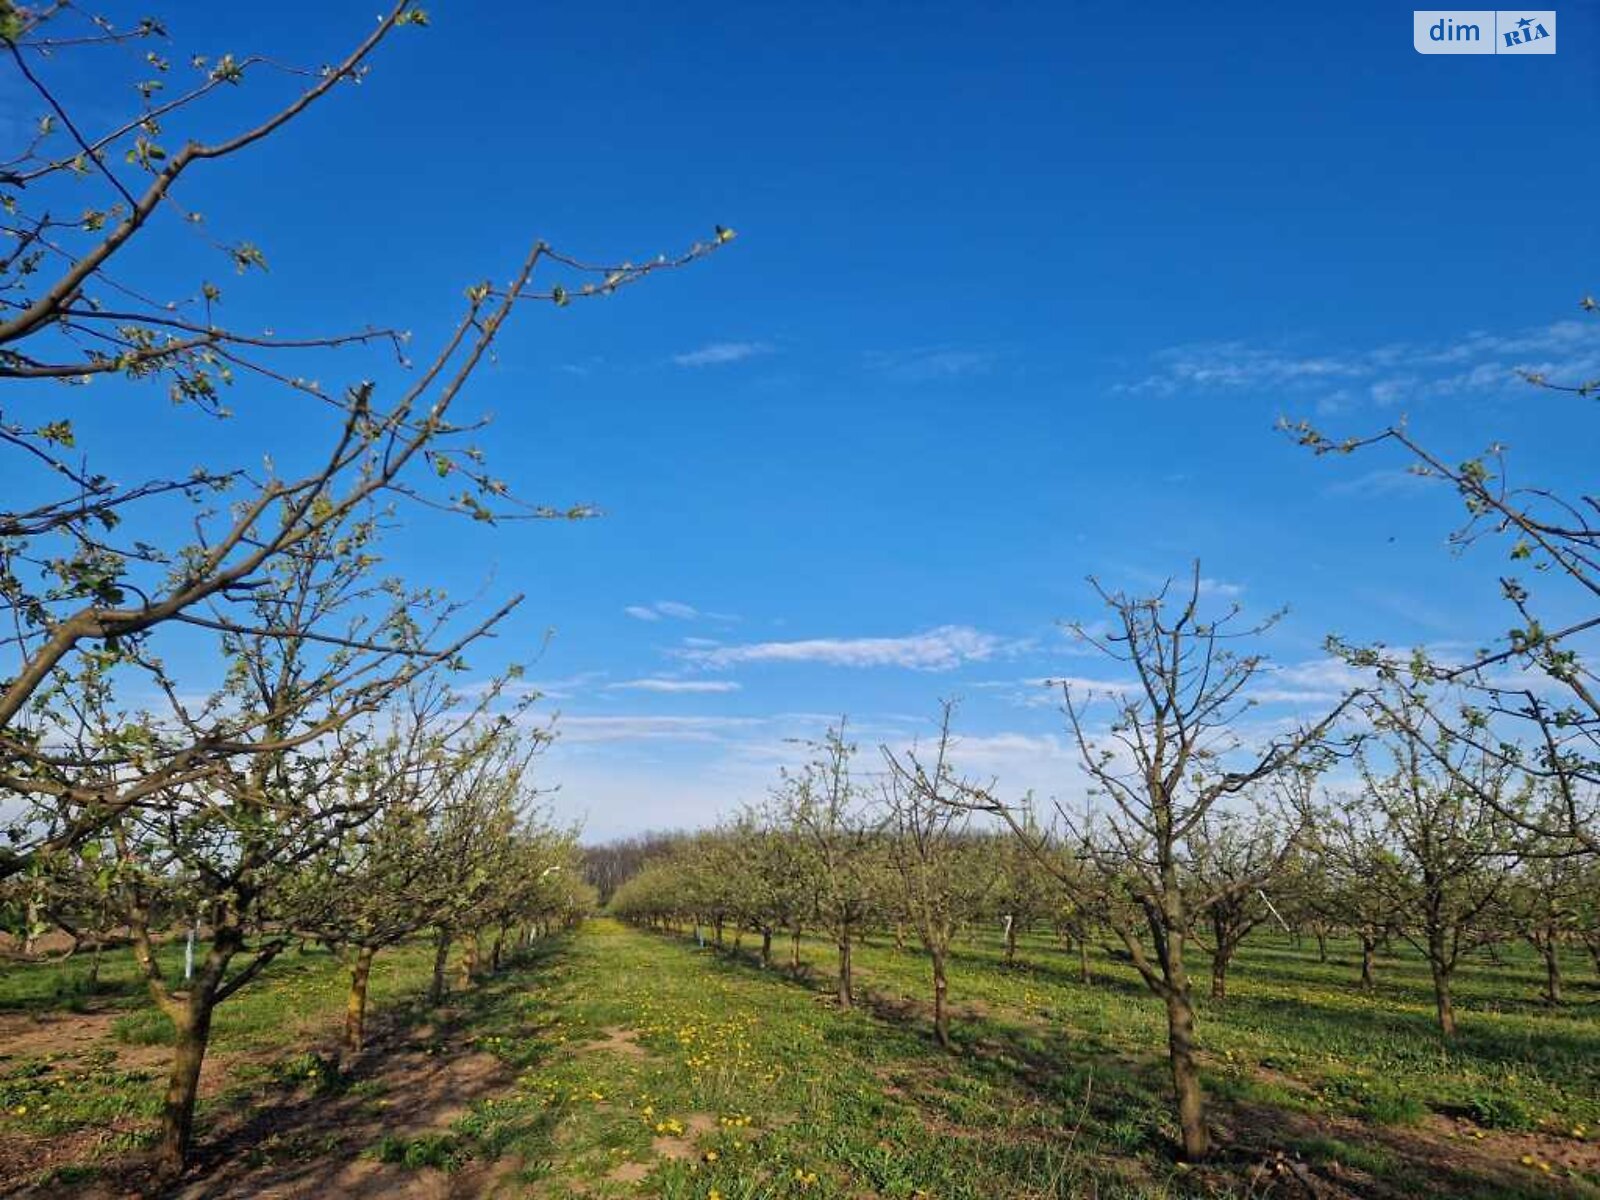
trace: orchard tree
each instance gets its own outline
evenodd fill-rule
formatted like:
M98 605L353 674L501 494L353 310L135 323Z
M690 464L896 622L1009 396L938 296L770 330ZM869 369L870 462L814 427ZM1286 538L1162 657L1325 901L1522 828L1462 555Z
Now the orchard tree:
M1211 998L1218 1001L1226 1000L1228 969L1244 938L1274 916L1264 889L1280 874L1295 843L1296 830L1285 830L1281 821L1260 809L1210 812L1191 829L1185 841L1186 865L1195 898L1194 910L1198 919L1195 939L1211 957Z
M993 883L989 896L988 909L1002 927L1004 963L1009 967L1015 964L1019 933L1027 931L1050 912L1058 890L1048 878L1030 847L1037 844L1037 838L1028 836L1030 831L1025 828L1023 838L989 838L986 846Z
M1574 926L1575 936L1587 950L1592 960L1596 976L1600 978L1600 857L1591 857L1581 860L1580 871L1581 885L1578 890Z
M1539 955L1544 969L1544 1000L1554 1007L1563 1003L1561 953L1566 945L1581 938L1584 924L1583 906L1586 890L1593 886L1594 856L1583 854L1570 838L1534 839L1526 844L1526 854L1501 903L1514 934L1526 940ZM1561 813L1534 814L1540 824L1559 828Z
M1505 897L1520 851L1516 824L1505 814L1522 810L1526 797L1518 797L1512 769L1504 759L1439 729L1428 744L1416 736L1415 715L1438 702L1420 684L1391 686L1368 702L1368 712L1378 740L1357 756L1377 840L1393 855L1394 869L1376 872L1366 885L1386 892L1398 918L1398 931L1426 958L1432 979L1439 1028L1447 1039L1457 1035L1452 980L1464 954L1491 938L1493 909ZM1389 718L1395 711L1404 715L1396 722Z
M607 908L612 915L630 923L653 929L667 929L683 918L682 892L679 886L678 864L674 859L658 858L648 862L616 887Z
M97 741L127 753L126 773L161 769L163 747L210 727L215 713L241 714L271 740L272 749L219 760L218 768L184 784L169 783L135 808L122 808L111 825L119 861L121 912L132 936L135 956L153 1001L175 1024L175 1049L156 1164L166 1178L182 1173L189 1147L196 1090L215 1007L249 984L292 942L286 918L300 872L381 811L387 796L359 782L369 736L357 718L380 709L434 670L458 665L461 649L482 634L482 625L450 633L457 608L433 593L413 592L376 576L370 522L357 537L332 539L331 530L271 562L249 597L249 621L218 631L226 673L221 688L200 702L182 695L157 663L151 674L164 684L165 715L115 713L98 706L81 714ZM192 980L169 981L155 956L154 939L161 916L188 911L206 930L206 952ZM79 695L108 697L90 686Z
M873 906L877 819L860 784L852 777L851 764L857 748L845 738L845 721L829 728L820 742L810 744L814 756L796 771L785 770L774 798L777 812L814 857L817 919L835 943L838 955L835 992L839 1006L845 1010L853 1006L853 942L871 915Z
M898 883L898 908L910 922L931 962L934 1034L942 1047L950 1048L947 963L955 931L979 909L990 886L969 830L970 814L960 801L971 789L956 778L951 761L953 703L943 703L938 736L931 750L925 753L914 745L900 753L881 749L888 769L883 782L889 850Z
M1515 480L1505 445L1495 442L1480 454L1456 462L1401 423L1369 435L1336 438L1303 420L1282 425L1297 442L1319 456L1396 451L1415 475L1442 483L1458 495L1466 518L1449 539L1457 551L1484 544L1505 557L1498 587L1511 615L1508 628L1471 655L1396 654L1383 645L1363 646L1333 638L1331 647L1349 661L1396 679L1419 678L1438 687L1429 694L1385 710L1385 721L1428 753L1463 743L1549 789L1554 803L1530 811L1510 801L1497 785L1476 798L1537 837L1563 841L1588 854L1600 853L1600 684L1593 651L1600 618L1600 504L1591 490L1564 494L1542 483ZM1600 393L1600 379L1558 378L1546 372L1524 370L1521 374L1529 384L1581 401L1571 411L1574 421L1593 420L1591 400ZM1579 305L1588 320L1600 313L1600 302L1586 296Z
M104 834L65 851L35 859L28 871L0 884L0 897L12 897L10 904L0 903L0 907L11 907L19 925L19 941L24 955L34 954L36 938L54 928L72 940L63 957L72 957L87 944L92 954L83 982L91 993L97 987L102 954L121 924L116 902L115 887L119 873L113 838Z
M489 715L501 690L498 684L479 691L476 704L462 706L461 697L435 676L409 688L404 709L381 715L389 730L375 729L345 776L344 787L375 815L369 822L346 829L291 878L291 894L282 904L284 921L298 932L313 936L339 950L351 971L342 1052L352 1057L363 1049L369 977L376 955L436 923L459 902L459 894L443 886L450 878L439 858L438 820L453 784L484 758L493 757L504 740L519 736L515 718L535 697L527 694L510 714Z
M807 876L814 860L791 834L763 822L761 812L753 810L741 814L727 829L736 881L733 902L740 922L761 935L760 964L770 968L774 936L783 930L792 933L797 957L799 936L808 913L808 900L814 894L813 881Z
M1201 1160L1211 1149L1195 1044L1195 1013L1184 949L1211 893L1200 891L1185 864L1185 846L1218 807L1247 794L1283 773L1308 769L1344 704L1311 726L1249 745L1239 728L1253 705L1249 690L1266 665L1263 655L1234 647L1263 633L1276 619L1241 627L1237 604L1215 619L1201 616L1201 573L1197 562L1186 586L1174 593L1171 583L1150 598L1112 592L1091 581L1108 612L1106 632L1075 624L1077 636L1131 676L1130 685L1109 697L1113 712L1104 732L1092 719L1087 701L1064 684L1064 712L1099 809L1086 820L1056 806L1072 847L1085 862L1107 919L1142 980L1166 1010L1169 1062L1184 1157ZM1027 832L1009 807L991 802L1021 837ZM1037 861L1050 865L1053 848L1035 843Z
M73 723L71 690L90 664L124 692L205 691L199 680L169 680L161 649L198 629L238 632L251 628L253 596L279 561L349 537L376 504L411 500L479 520L587 517L589 506L546 506L516 501L473 440L483 421L460 413L460 398L518 304L608 295L653 273L698 259L733 236L725 229L676 258L617 264L584 263L537 240L505 278L470 281L459 320L436 348L416 356L402 330L301 331L318 309L308 295L285 321L230 324L220 277L263 271L268 255L248 236L211 232L184 200L189 184L232 166L363 79L378 48L399 30L428 24L413 0L396 2L337 64L307 71L268 55L172 56L159 20L122 28L61 3L25 8L0 0L0 46L40 110L36 123L10 122L18 143L0 157L0 230L12 243L0 260L0 377L12 381L0 418L0 462L9 488L0 510L0 792L16 799L0 853L0 878L25 871L34 858L101 836L121 815L234 770L232 759L282 752L269 712L214 709L156 758L119 743L102 744L92 770L60 748L59 727ZM73 420L85 397L104 390L136 420L134 401L154 384L198 420L226 422L235 389L241 404L283 406L294 436L277 459L245 441L178 473L120 480ZM136 110L107 119L103 101L58 93L65 59L84 59L78 78L104 78L95 56L125 61L128 46L148 46ZM249 121L219 135L209 101L279 80L291 89ZM324 386L311 373L347 354L383 348L348 387ZM192 229L191 252L151 254L147 245L169 224Z
M505 726L445 782L435 816L431 822L431 888L445 900L433 914L434 959L428 998L431 1004L441 1003L449 988L447 972L451 948L459 941L464 945L461 965L462 985L470 985L477 973L480 929L500 910L505 873L512 868L518 827L526 816L532 797L526 778L532 759L543 746L544 738L524 736L515 725Z
M1359 986L1366 992L1376 988L1376 957L1378 946L1385 944L1398 927L1403 906L1404 888L1399 884L1405 872L1380 823L1374 821L1372 808L1355 795L1339 796L1336 803L1316 811L1308 833L1313 865L1297 894L1325 920L1342 924L1354 935L1360 945Z
M1104 923L1104 916L1094 888L1087 880L1084 861L1068 847L1028 832L1025 825L1024 832L1028 844L1037 847L1040 855L1050 860L1040 865L1040 877L1050 892L1051 902L1047 907L1047 917L1066 949L1077 953L1079 981L1086 985L1093 982L1090 955L1091 941Z

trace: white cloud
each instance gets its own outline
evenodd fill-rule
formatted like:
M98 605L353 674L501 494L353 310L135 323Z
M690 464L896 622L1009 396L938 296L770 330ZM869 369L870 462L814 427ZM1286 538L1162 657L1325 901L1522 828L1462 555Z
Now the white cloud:
M628 690L664 693L704 694L733 692L741 689L740 683L724 680L689 680L666 678L642 678L609 684L608 690Z
M1199 594L1203 596L1214 596L1224 598L1236 598L1242 595L1245 590L1244 585L1214 578L1204 577L1199 580L1198 587Z
M1439 481L1410 470L1399 468L1386 468L1368 471L1355 477L1330 484L1322 490L1325 496L1347 496L1363 498L1377 498L1415 492Z
M1284 398L1312 399L1323 412L1346 411L1363 398L1381 406L1524 386L1519 374L1532 371L1556 380L1584 380L1600 374L1600 322L1565 320L1505 336L1474 332L1448 342L1432 344L1395 344L1323 354L1305 354L1237 341L1177 347L1156 354L1156 370L1142 379L1118 386L1117 391L1169 395L1200 390L1269 390Z
M683 658L715 668L748 663L814 663L845 667L876 667L889 666L938 672L953 669L967 662L986 661L1007 649L1007 644L997 636L965 626L943 626L919 634L901 637L852 638L825 638L685 648L678 653Z
M764 719L718 716L665 716L643 715L595 716L564 716L557 719L555 730L558 740L567 745L661 740L709 742L721 740L733 733L762 726Z
M483 680L459 686L455 690L465 697L477 698L485 695L492 689L496 689L503 698L525 698L529 696L553 700L567 699L600 685L607 675L606 671L583 671L562 678L546 679L524 679L508 681Z
M1228 388L1278 386L1305 381L1326 383L1334 380L1358 378L1370 373L1370 366L1358 358L1295 355L1238 342L1230 342L1174 348L1156 355L1160 368L1153 374L1117 390L1168 395L1185 388Z
M1250 689L1248 696L1264 704L1279 703L1335 702L1348 692L1371 682L1371 675L1338 658L1326 657L1293 664L1270 664L1258 676L1261 686Z
M673 355L672 360L676 365L684 367L696 367L729 364L772 352L773 346L764 342L738 342L729 341L712 343L695 350Z
M623 611L629 616L639 620L650 621L657 621L663 618L678 620L694 620L702 617L723 620L735 620L730 614L702 612L693 606L679 601L664 600L645 605L636 604L627 606Z
M1071 676L1062 677L1058 676L1036 681L1041 684L1052 689L1058 696L1064 688L1069 689L1076 694L1092 694L1098 696L1119 696L1133 691L1137 685L1128 681L1112 681L1094 678Z
M993 365L997 356L986 350L948 348L927 348L891 353L875 353L868 355L867 362L871 369L894 378L913 382L946 379L987 372Z

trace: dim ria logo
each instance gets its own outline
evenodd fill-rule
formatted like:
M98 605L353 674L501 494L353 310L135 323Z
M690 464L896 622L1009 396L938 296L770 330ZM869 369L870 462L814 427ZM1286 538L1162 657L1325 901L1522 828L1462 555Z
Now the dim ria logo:
M1554 10L1414 10L1414 48L1421 54L1552 54L1556 53L1556 14Z

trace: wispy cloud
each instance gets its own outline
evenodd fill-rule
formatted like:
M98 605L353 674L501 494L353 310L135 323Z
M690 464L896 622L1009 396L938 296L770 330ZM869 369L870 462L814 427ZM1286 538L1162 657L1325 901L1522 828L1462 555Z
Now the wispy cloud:
M608 690L625 690L675 694L698 694L725 693L740 690L742 685L734 681L722 680L693 680L651 677L618 682L608 685Z
M1004 638L966 626L943 626L922 633L900 637L826 638L690 647L678 652L684 659L714 668L754 663L812 663L851 668L894 667L928 671L949 671L967 662L984 662L1006 651L1009 645Z
M658 621L664 618L682 621L690 621L703 618L728 621L737 619L730 614L702 611L691 605L680 601L665 600L647 604L638 604L626 606L623 611L627 615L635 619L645 621Z
M1440 481L1413 471L1401 468L1382 468L1368 471L1354 477L1327 485L1323 490L1324 495L1334 497L1378 498L1413 492L1433 485Z
M937 380L984 373L993 367L997 356L992 351L970 348L936 347L894 352L873 352L866 357L870 369L895 379L912 382Z
M1370 675L1339 658L1327 657L1290 664L1274 664L1265 669L1259 677L1260 685L1249 690L1249 696L1263 704L1283 703L1334 702L1349 692L1370 682Z
M1240 597L1246 590L1244 585L1211 577L1202 577L1198 583L1198 590L1200 595L1231 599Z
M1600 322L1565 320L1505 335L1473 332L1451 341L1435 343L1398 343L1333 352L1307 353L1237 341L1175 347L1156 354L1154 371L1140 379L1119 385L1116 391L1165 395L1206 390L1270 390L1283 396L1312 400L1324 411L1341 411L1366 403L1382 407L1434 398L1488 392L1520 385L1522 372L1582 380L1600 374Z
M1370 372L1370 366L1358 359L1323 356L1294 355L1237 341L1172 348L1156 355L1158 370L1140 380L1120 386L1117 390L1168 395L1187 388L1243 388L1275 386L1307 380L1325 383L1332 380L1358 378Z
M756 717L620 715L616 716L562 716L554 728L559 741L571 744L665 740L706 742L723 740L731 735L761 727L765 721Z
M1028 709L1060 707L1063 701L1063 689L1070 689L1076 701L1124 696L1135 689L1134 683L1081 676L1056 676L984 681L969 685L975 689L999 692L1003 700L1012 706Z
M774 347L765 342L753 341L724 341L711 343L694 350L673 355L672 362L681 367L699 367L731 364L773 352Z
M530 696L553 700L566 700L600 686L607 673L603 671L584 671L561 678L536 680L526 679L511 681L483 680L459 686L456 690L464 697L476 698L484 695L495 688L502 697L523 698Z

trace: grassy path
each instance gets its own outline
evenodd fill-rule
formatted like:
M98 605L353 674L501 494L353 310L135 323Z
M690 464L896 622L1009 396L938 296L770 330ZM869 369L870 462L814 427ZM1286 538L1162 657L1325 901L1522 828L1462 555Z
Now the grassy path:
M1089 1194L1092 1176L1102 1197L1159 1193L1164 1170L1120 1154L1098 1161L1074 1140L1083 1107L1082 1078L1044 1079L1022 1061L975 1059L958 1070L913 1026L886 1022L866 1009L841 1014L809 987L673 940L642 934L608 921L594 921L543 973L543 985L479 1024L480 1040L521 1069L516 1092L479 1107L469 1131L486 1149L520 1155L526 1181L544 1177L547 1195L657 1196L672 1200L774 1200L789 1197L1017 1197Z

